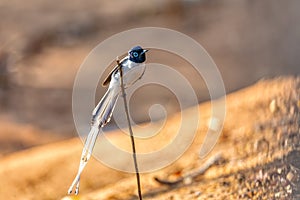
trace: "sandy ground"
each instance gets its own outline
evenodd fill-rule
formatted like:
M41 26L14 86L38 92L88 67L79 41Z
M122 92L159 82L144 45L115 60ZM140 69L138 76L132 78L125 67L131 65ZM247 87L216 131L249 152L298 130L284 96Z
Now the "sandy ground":
M62 1L30 0L25 4L15 0L1 0L0 5L0 183L0 199L60 199L64 197L77 168L82 145L79 139L57 142L76 137L72 113L72 88L76 73L88 53L103 40L116 33L136 27L155 26L170 28L185 33L203 45L217 64L224 80L227 92L232 92L252 84L261 78L282 75L299 74L299 26L295 26L300 18L298 1L281 2L253 0L182 1L178 0L139 2L128 0L120 2L90 0ZM247 199L257 196L267 199L288 199L298 195L297 181L299 164L291 162L298 154L299 112L299 80L290 77L262 81L251 87L228 96L227 116L222 135L216 148L207 156L212 157L217 152L222 152L222 159L204 174L192 180L188 179L170 186L160 184L153 180L155 176L172 180L177 178L202 165L206 159L199 159L198 154L210 116L210 104L206 103L193 107L201 111L201 125L192 146L183 157L170 166L159 171L142 175L143 195L149 199L227 199L228 195L233 199ZM136 189L134 175L116 171L92 159L82 177L81 192L77 199L136 199ZM180 122L180 114L165 90L159 92L152 88L136 96L134 120L141 122L148 119L147 104L160 103L165 106L170 116L163 129L150 140L138 140L137 149L142 153L159 149L173 138ZM210 98L203 80L184 64L173 57L165 57L168 64L178 70L187 77L193 86L200 103ZM129 137L116 131L107 135L110 141L126 150L130 151ZM105 145L97 147L112 161L116 159ZM149 62L160 58L161 52L149 53ZM99 87L95 101L100 99L106 89ZM119 157L120 162L132 162ZM195 116L190 114L188 118L192 120Z
M299 78L287 77L261 81L250 87L227 96L227 115L221 137L214 149L205 159L199 159L198 154L210 115L210 104L206 103L199 105L202 123L190 148L185 152L183 156L171 165L167 167L157 171L141 175L143 195L145 199L292 199L296 199L299 192L298 181L300 165L298 161L299 145L299 86L300 82ZM80 195L76 197L65 196L68 188L77 170L82 145L78 138L33 148L1 157L0 162L0 199L133 199L137 199L137 193L134 175L114 170L105 166L94 159L90 161L82 176ZM192 179L187 179L174 185L163 185L155 181L154 177L165 179L174 180L198 168L210 157L217 153L221 152L222 158L204 173ZM168 119L166 125L157 136L158 141L165 137L165 141L171 137L179 122L181 116L177 114ZM125 148L130 147L129 138L117 131L106 135L110 140ZM141 144L138 139L137 148L139 152L147 151L149 147ZM104 146L99 148L112 159L118 159L111 155L107 148ZM152 141L151 148L159 148L162 143Z

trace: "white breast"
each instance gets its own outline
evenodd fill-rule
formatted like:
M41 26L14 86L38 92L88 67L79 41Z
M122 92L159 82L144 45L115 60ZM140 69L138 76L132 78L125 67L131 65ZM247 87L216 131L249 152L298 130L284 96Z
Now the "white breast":
M122 68L123 70L123 81L125 88L130 86L133 84L142 77L145 71L145 63L135 63L128 60L124 63ZM113 73L111 84L110 82L110 87L115 87L113 86L119 85L120 81L119 77L120 77L118 70L114 75Z
M126 87L127 87L133 84L139 79L142 77L145 71L145 63L136 63L129 61L128 60L127 65L125 65L123 69L124 69L123 76L124 74L124 83Z

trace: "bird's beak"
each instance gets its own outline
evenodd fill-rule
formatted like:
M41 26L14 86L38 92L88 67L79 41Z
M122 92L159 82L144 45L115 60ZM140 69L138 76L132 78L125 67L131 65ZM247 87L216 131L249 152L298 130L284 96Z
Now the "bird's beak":
M148 49L144 49L142 53L143 54L149 51Z

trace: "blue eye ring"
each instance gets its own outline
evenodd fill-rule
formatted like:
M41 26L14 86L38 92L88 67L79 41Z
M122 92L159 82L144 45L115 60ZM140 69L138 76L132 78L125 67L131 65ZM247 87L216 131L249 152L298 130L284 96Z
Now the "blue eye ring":
M134 52L132 53L133 57L138 57L138 53L136 52Z

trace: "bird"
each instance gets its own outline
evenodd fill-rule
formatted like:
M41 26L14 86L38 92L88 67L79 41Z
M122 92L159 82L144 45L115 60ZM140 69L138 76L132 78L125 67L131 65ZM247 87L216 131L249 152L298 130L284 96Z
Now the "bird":
M122 76L124 89L128 88L140 79L141 79L145 72L146 67L145 65L146 57L146 53L149 49L144 49L140 46L135 46L129 50L127 56L122 59L114 68L105 79L101 86L105 86L109 85L106 92L95 108L92 113L91 126L89 133L85 141L81 156L80 162L77 174L72 183L68 191L68 194L72 194L74 186L75 188L74 194L77 195L79 192L80 176L92 154L93 149L95 145L96 140L101 128L105 126L110 120L112 116L113 111L117 101L121 93L121 85L120 76L121 76L119 68L120 67L122 71Z

